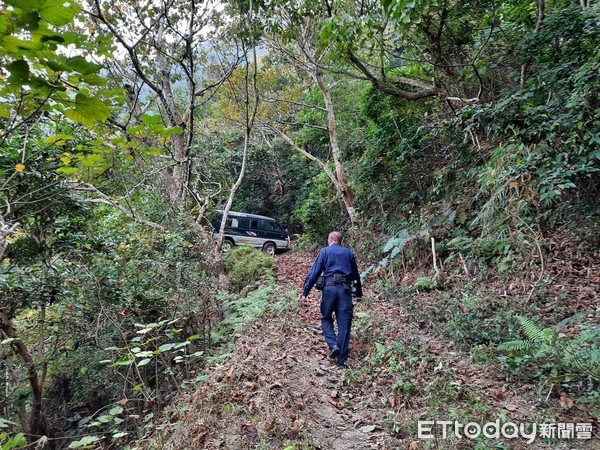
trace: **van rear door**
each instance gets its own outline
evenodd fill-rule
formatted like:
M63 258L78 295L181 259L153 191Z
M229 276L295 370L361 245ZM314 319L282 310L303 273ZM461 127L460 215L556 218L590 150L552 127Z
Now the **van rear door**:
M281 241L286 239L286 233L280 225L276 221L272 220L262 220L261 223L262 232L262 236L266 239L277 240Z

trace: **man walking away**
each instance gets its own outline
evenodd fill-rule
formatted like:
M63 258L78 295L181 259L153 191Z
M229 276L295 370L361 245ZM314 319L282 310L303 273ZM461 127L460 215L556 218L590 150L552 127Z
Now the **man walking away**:
M307 276L303 287L302 300L306 301L309 293L322 273L325 279L320 307L322 318L322 327L324 338L329 348L329 356L337 359L338 366L343 367L348 355L353 308L351 288L352 282L356 281L356 292L357 302L362 298L362 290L359 273L353 252L349 249L342 246L342 235L337 231L332 231L328 237L328 246L322 249ZM335 333L332 313L335 313L337 325L337 338Z

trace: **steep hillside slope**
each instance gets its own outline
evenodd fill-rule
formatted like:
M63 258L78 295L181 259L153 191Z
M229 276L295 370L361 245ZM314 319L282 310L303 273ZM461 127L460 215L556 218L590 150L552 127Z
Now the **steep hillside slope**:
M538 439L529 445L524 438L506 440L479 438L475 440L459 439L450 430L447 440L438 431L436 440L421 440L417 438L418 420L445 420L483 424L489 422L540 423L546 420L568 423L591 422L590 412L562 397L551 410L541 411L528 395L533 386L512 384L492 365L472 364L468 356L454 348L449 342L426 333L413 323L401 307L382 300L380 296L367 288L364 302L356 305L353 337L348 369L341 371L328 360L320 332L317 296L312 293L308 303L298 303L297 293L312 262L312 254L288 253L277 257L278 277L269 314L248 325L245 332L231 337L237 341L234 350L221 364L207 370L207 379L170 407L168 421L152 439L156 447L168 449L266 448L281 449L407 449L430 448L594 448L592 440L556 440L548 443Z

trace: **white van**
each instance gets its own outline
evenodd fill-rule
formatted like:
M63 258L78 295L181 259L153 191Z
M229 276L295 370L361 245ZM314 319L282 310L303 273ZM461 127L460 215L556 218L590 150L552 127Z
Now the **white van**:
M289 236L286 230L274 219L266 216L230 211L229 210L227 217L222 248L223 251L227 251L236 245L251 245L264 251L272 255L281 250L285 250L289 248L290 242ZM223 215L223 211L218 211L212 223L214 230L213 237L217 238Z

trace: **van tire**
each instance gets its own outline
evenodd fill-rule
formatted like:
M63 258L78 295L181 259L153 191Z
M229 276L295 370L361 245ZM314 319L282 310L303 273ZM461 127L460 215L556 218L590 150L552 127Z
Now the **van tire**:
M276 245L272 242L268 242L264 244L262 250L268 254L272 256L275 255L276 249Z
M234 241L233 241L230 239L224 239L221 247L221 251L227 253L225 252L229 252L235 245Z

